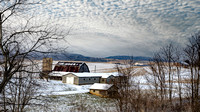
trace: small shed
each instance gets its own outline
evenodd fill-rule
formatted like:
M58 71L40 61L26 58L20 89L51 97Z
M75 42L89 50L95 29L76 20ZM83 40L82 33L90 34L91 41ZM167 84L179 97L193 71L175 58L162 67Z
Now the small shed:
M90 93L97 96L104 97L115 97L115 96L117 93L117 87L112 84L105 84L99 83L95 83L88 89L90 89Z

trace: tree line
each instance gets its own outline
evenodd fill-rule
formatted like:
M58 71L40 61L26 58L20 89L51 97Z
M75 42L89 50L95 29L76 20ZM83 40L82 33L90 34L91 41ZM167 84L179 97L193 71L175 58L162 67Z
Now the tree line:
M118 110L120 112L139 112L143 111L148 112L154 112L161 111L166 112L170 111L177 112L189 112L187 111L195 112L199 112L200 108L200 96L199 98L200 90L200 32L198 32L191 36L188 40L188 42L185 47L181 47L175 44L171 43L165 46L162 46L159 51L155 52L152 59L149 63L149 69L150 71L147 76L145 76L149 86L149 89L142 89L140 83L133 78L137 75L134 70L134 61L132 60L127 63L129 65L126 69L117 67L118 71L126 75L128 79L121 79L117 84L119 88L118 93L116 97Z

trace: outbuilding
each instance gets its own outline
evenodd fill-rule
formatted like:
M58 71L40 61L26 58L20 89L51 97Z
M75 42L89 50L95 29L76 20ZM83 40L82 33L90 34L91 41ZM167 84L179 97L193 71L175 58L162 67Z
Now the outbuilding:
M112 80L120 74L118 73L69 73L62 76L62 82L65 83L69 84L84 85L88 84L101 83L112 83Z
M98 83L100 82L101 76L97 75L92 75L89 73L69 73L67 74L62 76L62 82L64 83L71 84L80 85L84 85Z
M115 97L117 93L117 87L112 84L107 84L99 83L95 83L88 89L90 89L90 93L97 96L104 97Z
M62 76L71 72L60 72L54 71L48 74L49 79L54 80L58 80L62 81Z

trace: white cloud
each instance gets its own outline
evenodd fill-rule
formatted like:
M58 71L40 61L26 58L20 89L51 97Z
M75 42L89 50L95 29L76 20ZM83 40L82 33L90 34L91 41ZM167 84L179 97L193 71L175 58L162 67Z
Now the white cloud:
M39 16L45 18L50 18L51 21L59 22L62 26L68 28L73 25L73 29L69 38L69 43L72 45L68 48L75 53L79 53L90 56L95 56L99 57L113 55L151 55L153 51L159 48L162 44L167 42L171 40L177 43L184 43L187 37L196 32L200 30L200 4L199 0L166 0L107 0L60 0L55 2L54 0L45 0L46 5L40 6L35 9L33 13L38 13Z

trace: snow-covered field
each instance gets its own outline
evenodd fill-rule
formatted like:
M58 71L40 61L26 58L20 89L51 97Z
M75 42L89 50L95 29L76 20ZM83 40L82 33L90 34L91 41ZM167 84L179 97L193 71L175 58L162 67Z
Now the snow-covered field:
M62 95L80 93L85 93L89 92L89 90L88 88L92 85L88 85L80 86L76 85L64 84L60 81L56 81L50 80L49 82L43 81L39 81L40 84L43 85L44 88L41 89L41 91L46 91L41 94L46 95ZM149 80L153 80L151 75L150 75L152 71L150 69L148 66L143 66L145 67L140 66L142 67L134 67L134 73L136 73L136 74L132 79L135 83L139 83L141 87L141 89L151 89L153 88ZM91 72L95 72L95 71L99 73L109 71L113 71L111 70L115 69L116 65L111 63L90 62L86 62ZM182 80L186 80L190 78L189 75L189 70L184 68L181 71L181 78ZM174 84L173 88L177 88L177 83L178 77L176 73L174 75L173 73ZM55 65L55 64L59 61L53 61L53 69ZM39 66L43 65L42 64L42 61L38 61ZM168 76L166 74L166 81L168 80ZM184 83L183 86L185 86L188 84ZM122 67L125 67L125 65L122 65ZM167 85L167 82L166 83Z
M75 112L79 110L80 112L80 110L88 112L95 111L104 111L104 112L108 110L111 111L115 109L114 100L112 99L107 98L103 98L89 94L89 87L92 85L80 85L82 86L77 85L65 84L60 81L50 80L48 82L44 80L39 80L36 82L40 83L41 87L42 88L38 91L42 95L38 97L40 99L38 100L33 100L32 102L37 104L41 104L42 105L28 107L27 106L26 111L31 112Z
M48 82L45 80L38 80L38 82L41 86L41 89L38 91L42 94L41 95L45 96L50 95L65 95L70 94L81 93L85 93L89 92L89 87L92 85L84 85L80 86L78 85L66 84L62 83L62 81L49 80Z
M105 63L86 63L88 66L90 70L90 72L98 72L96 73L105 72L111 72L115 69L116 65L117 64Z
M110 99L102 98L89 94L89 87L92 85L77 85L65 84L61 82L63 81L48 80L50 81L42 80L37 80L38 83L41 84L41 88L38 92L43 96L41 97L40 97L42 102L40 103L49 108L48 112L49 111L50 111L70 112L76 108L77 110L77 105L79 106L83 105L85 106L81 106L86 109L87 112L87 108L97 108L97 110L102 111L107 111L105 110L100 110L103 109L107 109L110 111L115 109L114 103L115 101ZM154 80L150 74L152 73L149 67L148 66L142 67L134 67L134 73L136 73L136 75L135 76L131 78L133 82L139 84L140 88L140 89L145 90L154 89L154 87L151 82L150 80ZM116 66L115 64L107 63L95 63L89 62L85 64L87 64L91 72L106 72L114 70ZM181 71L181 78L182 80L186 80L190 78L189 75L190 74L188 69L183 68ZM174 71L173 77L174 81L173 86L173 90L177 92L178 84L177 82L178 76ZM184 93L184 88L188 87L188 83L180 83L183 88L183 96L188 93ZM37 108L28 108L28 111L34 112L36 111L40 112L41 110ZM166 74L166 85L168 85L168 77ZM174 93L176 94L173 94L173 97L178 97L178 94ZM53 64L53 68L55 65L58 61L54 61ZM41 61L39 61L39 66L42 66ZM101 108L101 107L105 107L106 108ZM42 103L45 102L47 103Z

